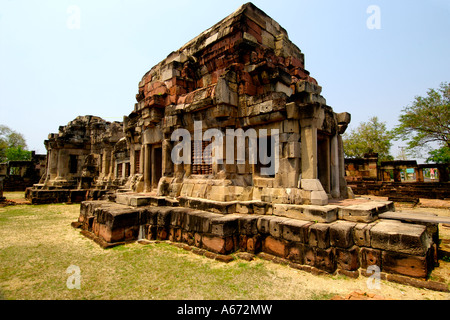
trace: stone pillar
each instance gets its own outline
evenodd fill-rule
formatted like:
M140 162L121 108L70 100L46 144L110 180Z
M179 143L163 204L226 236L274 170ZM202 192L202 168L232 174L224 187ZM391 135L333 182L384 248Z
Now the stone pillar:
M139 172L137 173L141 174L144 174L144 170L145 154L145 145L142 145L140 151L140 165Z
M318 177L318 149L317 128L323 123L325 116L324 110L319 105L309 105L304 107L300 110L301 140L301 161L302 165L301 180L301 188L306 191L310 191L310 201L312 205L328 205L328 197Z
M49 180L55 180L57 176L58 172L57 173L58 157L58 150L52 149L49 150L48 159L49 157L48 172Z
M67 157L65 154L65 152L63 149L59 149L58 153L57 170L57 176L56 180L65 180L67 174L68 168L67 169L68 164Z
M339 182L340 193L340 197L347 198L348 196L347 182L345 178L346 174L345 165L345 157L344 153L343 140L341 135L337 135L338 147L339 167L339 178L340 184Z
M401 170L397 168L394 168L393 173L394 171L394 182L401 182Z
M172 143L170 139L164 139L162 143L162 175L166 177L169 177L173 175L173 170L174 170L173 166L173 162L171 158L172 147Z
M333 198L339 198L340 196L340 181L339 158L338 137L336 134L331 140L331 194Z
M109 153L108 151L109 157L107 158L109 162L109 171L108 180L110 181L114 181L116 177L116 167L115 163L113 150L112 149Z
M311 125L307 127L301 126L301 147L302 169L302 179L318 179L317 160L317 128Z
M136 174L136 169L135 165L136 163L135 159L136 153L135 155L136 150L135 149L135 145L133 144L131 144L130 149L130 174L132 175Z
M424 168L415 168L416 176L416 182L424 182L423 169Z

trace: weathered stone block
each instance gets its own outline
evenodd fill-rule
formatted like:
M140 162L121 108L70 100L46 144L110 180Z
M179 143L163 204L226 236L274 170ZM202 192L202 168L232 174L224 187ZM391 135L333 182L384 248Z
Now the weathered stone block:
M259 235L255 235L251 236L247 235L240 235L239 238L239 249L244 252L255 253L259 252L261 249L261 244L262 246L261 240L261 236Z
M170 227L169 230L169 238L168 236L169 241L176 242L181 242L182 233L182 229L175 227Z
M185 208L173 208L171 213L170 224L171 226L178 227L184 227L184 222L185 224L187 214L192 210Z
M295 263L302 264L304 263L304 256L305 248L303 244L299 243L294 243L289 246L289 250L288 252L287 259Z
M203 237L201 233L197 232L195 232L194 235L194 244L192 244L198 248L201 248L202 246L202 239Z
M282 222L282 238L288 241L292 241L296 242L307 243L308 239L308 229L312 224L311 222L298 220L289 219L289 220Z
M147 239L150 240L156 240L157 238L157 227L154 225L148 225L147 228Z
M161 241L168 240L169 233L168 228L169 227L162 227L158 226L157 228L157 232L156 236L157 240L163 240Z
M325 191L311 191L311 196L310 200L312 205L323 206L328 204L328 197Z
M279 257L284 258L287 256L288 252L288 246L287 242L283 240L277 239L271 236L268 236L268 237L264 239L262 247L263 252L271 254Z
M330 235L329 230L330 226L329 224L317 223L318 224L314 224L309 227L308 238L308 244L312 247L317 247L323 249L330 247Z
M372 224L358 223L353 230L354 243L358 246L363 247L370 247L371 245L370 236L370 232L371 228L376 224Z
M381 268L382 261L381 250L370 248L361 248L360 254L361 260L361 266L363 269L367 269L369 267L373 265L375 265Z
M228 254L232 252L234 248L234 244L233 239L232 237L223 237L212 235L203 235L202 240L202 247L207 250L215 253L222 254Z
M333 248L325 249L317 248L316 250L315 261L314 266L319 269L325 271L329 273L333 273L336 269L336 262L334 254Z
M256 235L258 232L257 223L260 216L246 215L240 215L238 218L238 226L239 234L244 235Z
M428 274L429 268L426 257L416 256L394 252L387 251L383 251L382 256L382 269L384 272L400 274L403 275L418 278L426 278Z
M162 227L168 226L166 227L170 226L172 209L170 208L159 208L157 218L157 225Z
M370 230L371 241L372 247L384 250L403 253L407 254L424 256L428 251L431 246L432 242L431 236L426 231L426 226L414 224L404 223L386 220L378 223Z
M316 258L316 248L314 247L306 246L305 244L304 251L304 264L310 266L315 266Z
M338 221L330 224L330 242L331 246L343 248L350 248L353 244L353 230L356 225L356 223L349 222L345 221Z
M158 212L157 208L153 207L147 207L140 210L139 221L139 225L149 224L152 225L157 225Z
M239 217L236 215L230 215L226 216L220 217L215 217L210 220L211 229L211 233L214 235L221 236L228 236L233 235L238 233L238 225Z
M269 216L260 216L258 219L257 223L257 227L258 233L263 234L269 234L270 232L270 227L269 229L270 220L273 218Z
M360 268L359 258L359 251L360 251L359 247L355 246L351 247L353 248L348 249L336 248L335 251L336 259L338 268L343 269L341 270L354 271Z
M295 219L308 221L329 223L337 220L337 206L328 206L306 205L296 205L278 204L274 204L274 215Z
M184 243L188 244L190 246L194 245L194 234L195 233L184 230L182 230L181 241ZM151 240L150 238L149 240Z
M186 218L186 222L184 228L186 231L197 232L205 233L209 233L210 229L210 219L212 214L200 211L192 211L187 213Z
M127 241L137 240L139 232L139 227L137 226L133 226L124 229L124 240Z
M283 227L283 223L289 219L278 217L271 217L271 218L269 221L269 232L271 236L276 238L280 238L282 237Z
M344 220L356 222L372 222L378 219L378 208L370 204L357 204L359 205L354 205L342 208L339 209L338 213L339 219Z

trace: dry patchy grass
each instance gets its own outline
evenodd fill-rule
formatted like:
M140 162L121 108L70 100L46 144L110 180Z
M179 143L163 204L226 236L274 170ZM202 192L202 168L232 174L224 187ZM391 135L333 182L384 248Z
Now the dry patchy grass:
M97 300L110 299L200 300L204 299L221 300L268 300L329 299L336 295L345 295L356 290L367 291L366 278L354 279L338 276L317 276L284 266L258 259L251 262L239 260L226 264L202 257L165 243L146 245L132 244L107 250L102 249L90 240L83 237L78 230L71 228L70 223L76 220L79 214L79 205L44 205L40 206L11 206L0 209L0 298L9 299L93 299ZM371 291L386 298L397 299L449 299L448 294L419 289L392 283L382 282L381 290ZM69 276L66 271L70 265L77 265L81 271L81 290L69 290L65 284Z

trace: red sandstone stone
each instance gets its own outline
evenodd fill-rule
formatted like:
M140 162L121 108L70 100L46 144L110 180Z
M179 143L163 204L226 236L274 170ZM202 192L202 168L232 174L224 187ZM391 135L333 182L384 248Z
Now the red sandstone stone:
M286 241L277 239L272 237L273 236L269 236L263 241L263 245L262 247L264 252L283 258L287 256L288 252L287 242Z

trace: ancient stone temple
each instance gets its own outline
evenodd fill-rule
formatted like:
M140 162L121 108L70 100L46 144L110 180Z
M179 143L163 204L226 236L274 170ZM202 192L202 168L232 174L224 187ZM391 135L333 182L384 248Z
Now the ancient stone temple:
M252 4L248 3L170 55L144 75L140 82L135 108L123 121L123 140L119 133L106 135L111 139L88 139L73 150L97 160L98 174L91 172L76 178L78 184L110 185L119 177L121 188L101 201L86 201L82 203L79 219L72 226L82 228L82 233L106 247L138 240L169 240L218 258L239 251L254 254L267 254L304 270L329 273L339 272L353 277L380 272L425 279L437 262L437 250L439 243L438 218L396 215L393 203L386 201L348 200L341 134L345 132L351 118L348 113L335 113L321 95L321 88L305 68L304 54L289 39L286 31L276 22ZM74 181L66 165L78 159L57 144L50 147L49 166L52 170L43 186L53 186ZM65 164L53 165L54 152ZM97 148L96 140L103 143Z
M134 110L124 121L124 128L130 149L131 173L143 176L142 182L134 191L156 193L160 196L181 197L186 201L192 198L225 202L236 201L261 201L273 203L326 205L329 196L334 198L347 197L341 136L350 121L350 115L346 113L335 114L320 94L322 89L305 68L304 54L289 39L287 33L281 26L252 4L247 4L170 55L144 75L140 83ZM191 139L183 157L184 163L174 163L172 158L175 145L179 142L177 132L181 129L187 131ZM268 156L272 154L272 167L278 167L269 174L263 174L271 167L262 163L255 150L266 142ZM249 137L253 137L256 161L250 162ZM204 150L215 141L215 158L211 160L211 153ZM237 148L238 138L246 139L241 148Z
M47 151L47 160L46 171L39 183L26 190L26 197L34 203L69 202L79 202L89 199L98 199L109 190L116 189L125 184L127 180L122 174L129 166L129 154L125 144L120 142L124 138L122 123L110 123L98 117L90 116L80 116L66 125L59 128L59 133L50 134L45 143ZM121 175L117 174L120 168ZM125 170L121 171L124 165Z

